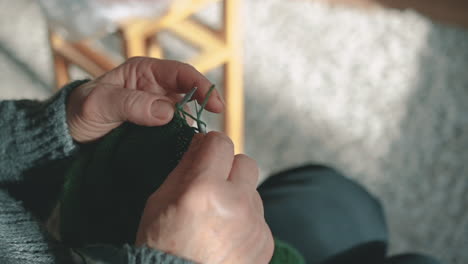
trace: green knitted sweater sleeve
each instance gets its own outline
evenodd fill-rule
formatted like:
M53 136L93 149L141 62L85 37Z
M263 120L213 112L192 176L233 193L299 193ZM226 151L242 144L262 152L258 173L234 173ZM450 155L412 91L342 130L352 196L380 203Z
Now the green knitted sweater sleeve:
M25 176L25 172L48 161L62 158L70 154L75 146L68 132L66 124L65 109L66 99L70 91L75 87L79 86L82 82L74 82L67 86L53 97L44 102L27 100L9 101L0 101L0 247L0 263L12 264L29 263L71 263L70 254L68 249L48 238L36 217L25 207L23 202L14 197L8 187L11 182L21 186ZM40 178L44 175L36 175Z
M39 263L43 264L66 263L79 263L81 257L67 247L52 238L44 229L38 217L25 202L17 197L10 187L14 187L26 190L31 199L43 204L44 196L32 194L26 186L26 175L31 176L27 172L43 165L71 156L77 147L69 133L66 121L66 104L68 96L73 89L87 81L75 81L66 86L59 92L46 101L20 100L8 100L0 101L0 263L8 264ZM190 262L163 252L146 248L139 248L128 245L115 250L117 250L122 258L122 264L186 264ZM106 255L104 249L97 247L91 252L102 252L97 255L103 256L97 263L105 264L116 263L112 261L112 255ZM41 173L36 173L33 177L47 180L48 176ZM84 253L92 255L89 250Z
M63 158L70 155L76 147L68 131L66 120L66 111L65 107L67 98L71 90L87 81L75 81L68 85L48 100L44 101L20 100L10 100L0 101L0 183L18 182L22 180L23 174L27 170L41 165L46 162Z
M195 264L191 261L168 254L164 252L152 249L145 246L139 247L132 246L127 244L121 247L118 247L107 244L96 244L98 245L85 246L87 247L72 250L74 257L75 264L143 264Z

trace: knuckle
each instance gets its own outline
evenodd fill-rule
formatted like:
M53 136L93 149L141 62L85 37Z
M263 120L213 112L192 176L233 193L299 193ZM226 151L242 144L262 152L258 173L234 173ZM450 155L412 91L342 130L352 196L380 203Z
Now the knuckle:
M198 72L198 70L192 65L184 62L176 61L170 61L175 64L174 65L175 71L179 73L184 72Z
M239 161L244 163L249 164L249 167L258 167L257 161L250 157L244 154L237 154L235 157L235 159Z
M195 67L193 65L186 63L181 63L181 67L184 67L191 71L197 71Z
M86 97L83 102L81 109L81 113L83 116L87 116L94 115L97 110L99 103L101 100L102 89L101 87L97 87L93 89L92 89Z
M206 207L209 201L213 199L217 199L219 195L217 192L217 187L212 183L205 181L200 181L196 182L192 182L182 196L180 197L179 204L184 207L194 209L198 208L202 209Z
M251 214L250 199L249 195L242 195L238 197L237 198L233 203L233 207L232 209L235 214L242 217L243 216L249 217Z
M232 140L225 134L220 132L215 131L211 131L206 135L207 139L216 143L216 144L225 145L230 148L234 149L234 144Z
M175 60L172 60L174 61L170 61L174 63L176 68L180 70L181 69L185 69L183 68L190 69L196 69L193 66L187 63Z
M83 102L81 109L80 108L81 115L86 116L90 115L91 113L95 111L95 106L94 99L90 97L87 97Z
M249 193L247 196L244 192L238 192L234 197L232 194L227 194L226 189L221 185L215 182L209 181L200 181L192 184L183 193L179 198L177 205L187 211L197 212L202 211L217 211L221 210L224 212L229 212L228 215L233 216L240 221L250 221L250 218L253 214L254 206L252 202L252 197Z
M143 60L147 59L145 58L147 57L139 56L135 56L128 58L126 61L126 63L131 63Z
M144 66L142 67L150 66L155 62L161 61L158 59L149 57L139 56L135 56L127 59L123 64L124 65L129 67L133 67Z
M141 95L142 97L141 92L134 90L136 91L132 91L125 93L123 93L122 97L122 104L120 108L118 109L121 109L121 113L124 117L125 116L129 113L131 113L133 109L138 106L138 102L140 101Z
M235 161L247 171L253 176L255 176L255 178L258 178L260 172L259 167L257 161L250 157L244 154L237 154L235 157Z

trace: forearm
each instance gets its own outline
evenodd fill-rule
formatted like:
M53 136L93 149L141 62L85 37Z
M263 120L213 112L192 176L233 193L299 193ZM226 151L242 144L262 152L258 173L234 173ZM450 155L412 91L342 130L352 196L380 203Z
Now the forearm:
M27 100L11 101L0 101L0 183L16 181L21 180L21 175L29 169L42 164L46 162L63 158L71 154L76 147L68 131L66 120L66 101L70 91L85 81L78 81L70 84L65 87L58 93L48 100L43 102Z

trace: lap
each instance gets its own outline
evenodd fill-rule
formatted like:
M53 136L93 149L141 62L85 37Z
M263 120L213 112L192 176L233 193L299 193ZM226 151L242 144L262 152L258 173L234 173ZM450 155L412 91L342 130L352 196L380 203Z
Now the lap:
M386 258L386 252L388 240L388 233L383 210L380 202L360 185L330 168L317 165L308 165L279 173L268 178L258 189L264 203L265 217L275 237L291 244L305 257L306 263L335 264L371 263L396 264L439 264L433 258L416 254L406 254Z
M289 243L298 249L306 259L307 263L320 263L344 253L343 257L359 258L364 254L375 263L382 262L386 251L388 235L383 212L379 202L367 192L364 188L343 176L336 171L326 167L310 165L276 174L265 181L259 188L259 192L264 202L266 220L270 226L274 236ZM369 251L374 253L369 255Z

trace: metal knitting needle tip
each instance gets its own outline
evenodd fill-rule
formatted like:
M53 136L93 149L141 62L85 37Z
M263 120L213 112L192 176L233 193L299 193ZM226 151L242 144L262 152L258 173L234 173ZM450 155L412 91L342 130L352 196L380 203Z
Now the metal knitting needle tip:
M191 101L191 99L198 88L199 87L193 87L195 88L191 88L193 89L187 93L179 103L177 103L179 107L180 106L184 106L187 102Z
M204 124L199 123L198 126L201 133L206 134L207 133L206 128Z

